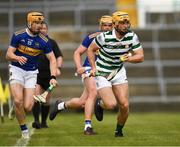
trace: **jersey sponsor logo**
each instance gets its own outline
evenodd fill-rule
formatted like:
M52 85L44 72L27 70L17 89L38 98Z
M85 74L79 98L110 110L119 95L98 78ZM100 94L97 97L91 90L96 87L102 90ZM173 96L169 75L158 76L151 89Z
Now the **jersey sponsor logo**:
M111 42L109 43L108 44L108 45L115 46L121 46L123 44L120 42Z
M114 49L114 46L110 45L106 45L106 48L110 49Z
M39 55L42 51L37 49L32 48L22 45L21 44L18 48L19 51L23 53L31 56L35 56Z

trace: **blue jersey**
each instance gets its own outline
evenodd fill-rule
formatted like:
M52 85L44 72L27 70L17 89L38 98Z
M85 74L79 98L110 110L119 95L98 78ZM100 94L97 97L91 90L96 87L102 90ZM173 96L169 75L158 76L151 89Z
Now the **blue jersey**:
M10 46L16 48L15 55L19 56L23 56L27 58L27 62L23 65L21 65L19 64L21 63L12 61L11 64L18 67L23 69L27 71L29 71L36 70L37 68L39 55L44 52L46 54L51 52L52 50L51 45L48 38L46 37L42 34L41 33L37 35L31 36L27 33L27 29L23 29L25 30L21 30L14 33L12 37Z
M94 39L100 32L97 32L86 36L82 42L82 45L87 48L89 47L91 43ZM90 64L88 58L86 57L84 62L83 67L90 66ZM97 59L97 55L95 55L95 61Z

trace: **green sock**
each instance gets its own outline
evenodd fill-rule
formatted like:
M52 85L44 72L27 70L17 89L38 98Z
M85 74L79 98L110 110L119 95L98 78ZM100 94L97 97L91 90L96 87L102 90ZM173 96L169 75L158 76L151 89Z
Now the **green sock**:
M116 129L116 131L122 131L122 129L124 126L125 125L117 124Z

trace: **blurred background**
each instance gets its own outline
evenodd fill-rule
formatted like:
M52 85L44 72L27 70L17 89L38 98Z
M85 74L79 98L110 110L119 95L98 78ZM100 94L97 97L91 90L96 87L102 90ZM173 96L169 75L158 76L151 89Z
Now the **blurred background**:
M180 0L1 0L0 3L0 76L4 84L8 82L8 63L5 59L5 55L13 32L26 27L26 15L28 11L40 11L44 13L49 27L49 36L55 39L58 43L64 55L64 63L61 76L58 79L60 86L54 90L53 95L54 99L59 97L64 98L79 97L84 89L80 78L74 76L75 70L76 70L73 61L73 52L78 47L82 40L87 34L98 30L98 19L103 15L110 15L115 11L119 10L128 12L131 18L132 28L138 35L144 49L145 57L144 63L138 64L125 64L127 72L130 88L130 97L131 109L132 111L159 110L180 110Z

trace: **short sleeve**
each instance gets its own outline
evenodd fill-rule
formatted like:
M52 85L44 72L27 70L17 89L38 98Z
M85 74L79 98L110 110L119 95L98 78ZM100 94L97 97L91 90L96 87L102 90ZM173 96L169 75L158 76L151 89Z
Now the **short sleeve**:
M94 41L97 45L98 47L102 48L103 44L104 46L105 40L105 34L104 33L100 33L94 40Z
M51 52L52 50L52 46L50 40L48 40L48 41L45 45L44 49L44 53L47 54Z
M135 34L134 34L133 38L132 42L133 40L131 50L134 50L142 48L142 47L139 40L137 35Z
M17 48L19 44L19 37L17 35L13 34L13 37L12 35L10 46L15 47L13 48Z
M91 43L92 42L94 38L89 38L89 35L87 35L84 39L81 44L85 47L88 48Z

